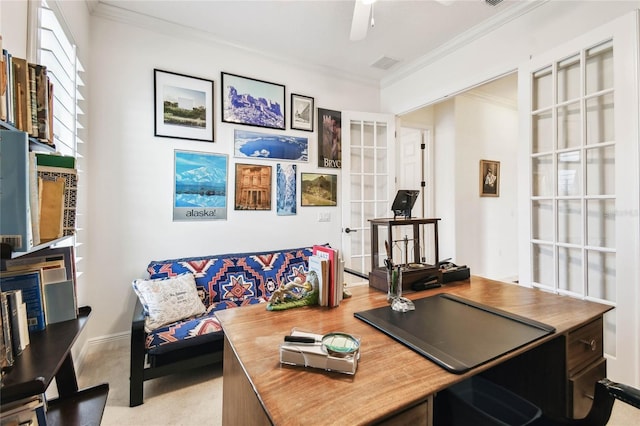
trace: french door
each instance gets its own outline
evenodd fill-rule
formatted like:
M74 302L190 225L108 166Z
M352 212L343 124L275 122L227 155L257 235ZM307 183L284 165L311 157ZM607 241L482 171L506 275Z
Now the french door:
M529 148L521 150L519 173L521 213L526 211L520 236L520 283L550 291L612 305L616 308L605 315L605 351L609 378L638 386L640 382L640 330L638 325L640 300L639 199L640 186L638 153L638 14L632 13L594 30L549 52L532 57L519 71L520 127L528 133Z
M395 169L394 165L395 151L395 119L393 115L344 111L342 115L342 175L343 183L341 193L343 202L342 219L342 249L346 268L367 277L371 269L371 230L369 220L374 218L389 217L392 198L395 194ZM384 246L378 251L384 254Z

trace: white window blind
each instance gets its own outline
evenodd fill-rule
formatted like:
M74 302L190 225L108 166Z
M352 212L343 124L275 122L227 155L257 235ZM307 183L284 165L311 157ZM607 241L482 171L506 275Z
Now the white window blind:
M31 40L30 46L34 50L30 56L33 62L46 66L48 76L53 86L53 120L54 141L57 151L64 155L78 156L78 144L83 142L78 138L78 130L82 129L81 120L83 113L77 104L84 99L82 94L84 84L80 76L84 70L77 56L76 46L70 32L66 29L60 12L54 8L54 3L50 6L46 0L38 0L32 2L30 10L31 16L30 22L34 27L29 33Z

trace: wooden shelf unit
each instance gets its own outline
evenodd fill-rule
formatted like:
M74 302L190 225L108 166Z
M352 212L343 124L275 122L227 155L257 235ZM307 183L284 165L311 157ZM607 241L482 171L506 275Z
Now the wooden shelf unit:
M51 382L55 377L59 398L47 401L47 425L77 425L100 424L106 403L109 387L106 383L79 391L71 350L78 336L85 326L91 311L91 307L80 307L78 319L47 325L46 330L30 333L30 343L20 356L16 357L13 365L3 378L0 399L2 405L32 396L45 393Z
M381 291L387 291L387 272L384 263L387 253L380 253L380 237L385 237L380 231L380 227L387 227L386 240L393 246L393 229L402 226L411 226L413 235L413 261L409 261L412 265L403 267L402 273L403 277L402 284L403 291L410 290L413 283L426 280L430 276L438 276L439 264L438 227L439 218L410 218L406 219L394 218L378 218L368 220L371 224L371 271L369 275L369 285ZM423 263L421 257L421 246L420 225L433 226L433 236L434 264ZM395 265L402 265L401 260L393 258L392 252L392 260ZM406 253L408 260L411 253Z

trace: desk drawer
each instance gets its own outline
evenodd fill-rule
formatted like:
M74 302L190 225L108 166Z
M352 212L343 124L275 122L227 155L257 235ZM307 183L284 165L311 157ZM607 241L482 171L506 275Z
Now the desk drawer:
M596 382L606 377L606 359L603 358L598 361L569 380L569 393L571 400L569 404L573 411L572 413L568 413L570 418L582 418L586 416L592 405Z
M600 318L568 334L567 363L568 376L571 377L583 368L603 357L603 319Z

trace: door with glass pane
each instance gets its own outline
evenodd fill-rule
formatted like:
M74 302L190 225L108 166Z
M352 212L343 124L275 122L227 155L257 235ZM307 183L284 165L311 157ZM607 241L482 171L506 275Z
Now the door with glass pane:
M342 119L342 173L343 183L341 192L343 203L342 230L342 249L346 268L367 277L371 269L371 233L369 220L374 218L389 217L392 197L395 192L394 178L395 174L394 161L395 119L392 115L355 112L343 112ZM384 253L384 247L378 251Z
M522 176L521 182L530 182L529 188L520 188L529 194L526 209L530 215L530 231L522 250L520 282L547 290L612 305L616 308L605 316L605 354L608 359L608 377L637 385L639 381L638 294L639 227L638 222L638 96L636 15L632 14L595 30L546 54L535 57L521 69L520 80L527 93L520 96L526 101L527 121L531 141L523 159L529 176Z

